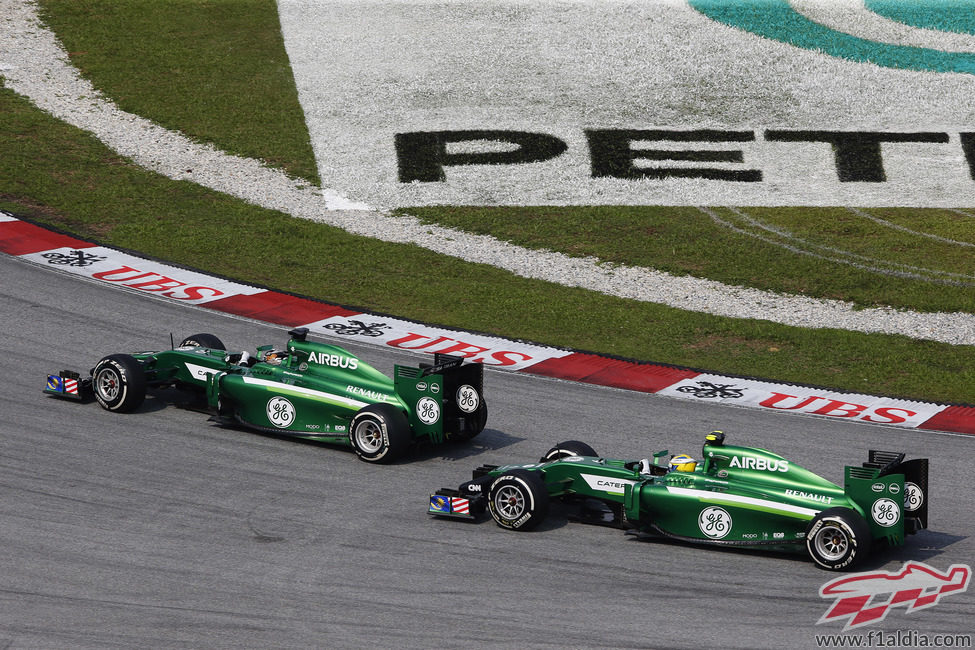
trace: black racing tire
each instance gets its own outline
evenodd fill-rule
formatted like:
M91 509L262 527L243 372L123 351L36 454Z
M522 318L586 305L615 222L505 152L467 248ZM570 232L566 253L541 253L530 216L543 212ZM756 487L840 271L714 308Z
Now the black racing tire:
M180 347L189 346L193 346L225 351L226 347L222 341L215 335L207 333L201 333L186 337L180 344Z
M147 386L143 365L132 356L127 354L114 354L105 357L96 364L92 371L92 388L96 399L101 406L107 410L123 413L132 411L139 407L145 399Z
M571 440L558 443L548 451L540 460L540 462L548 462L572 456L590 456L594 457L598 456L595 450L585 442Z
M853 569L866 559L869 554L872 539L869 526L862 516L849 508L837 507L821 511L811 520L806 533L806 545L808 553L815 564L821 568L836 571Z
M537 473L521 469L514 469L498 477L492 482L488 491L488 508L498 526L511 530L525 531L533 529L547 516L550 498L544 483Z
M377 463L390 463L401 457L408 449L412 441L412 434L407 417L402 410L390 404L378 403L363 407L352 419L349 429L349 440L355 452L362 461Z
M473 424L472 428L462 431L455 432L451 434L451 440L464 442L472 439L482 432L485 428L488 414L487 403L482 397L474 416L471 420Z

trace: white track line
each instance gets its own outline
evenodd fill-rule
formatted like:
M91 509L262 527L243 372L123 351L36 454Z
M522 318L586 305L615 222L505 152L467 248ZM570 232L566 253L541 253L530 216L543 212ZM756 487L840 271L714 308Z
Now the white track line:
M837 328L855 331L887 333L957 344L975 344L975 315L963 313L930 314L890 309L858 309L851 303L777 294L690 277L677 277L650 269L602 264L594 258L571 258L558 253L520 248L497 239L424 224L411 217L393 217L370 210L331 191L310 188L254 160L229 155L121 110L94 90L76 71L53 34L40 23L32 0L0 0L0 69L5 85L61 120L89 132L116 151L147 168L174 179L189 180L262 207L331 225L352 233L392 242L415 244L438 253L507 270L522 277L541 280L635 300L657 303L680 309L738 318L766 320L806 328Z

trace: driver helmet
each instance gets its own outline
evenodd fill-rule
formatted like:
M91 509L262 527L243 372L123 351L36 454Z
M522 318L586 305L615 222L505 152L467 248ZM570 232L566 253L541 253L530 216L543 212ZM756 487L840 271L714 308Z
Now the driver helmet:
M280 365L283 359L287 356L287 352L283 350L276 350L272 349L265 352L261 361L274 365Z
M697 461L687 454L679 454L672 457L669 463L669 471L692 472L695 470Z

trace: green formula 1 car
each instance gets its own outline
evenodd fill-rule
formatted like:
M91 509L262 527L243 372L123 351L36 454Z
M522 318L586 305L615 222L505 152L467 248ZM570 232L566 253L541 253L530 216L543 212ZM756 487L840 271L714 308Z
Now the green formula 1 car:
M437 354L432 365L422 364L418 367L395 366L392 380L340 347L307 340L307 327L289 331L291 338L283 351L268 345L257 348L257 354L229 354L218 337L208 334L192 335L170 350L109 355L98 361L87 379L67 369L49 377L45 393L78 400L92 397L107 410L130 413L144 401L148 387L175 386L198 390L221 423L237 423L265 432L351 446L363 461L387 463L403 455L415 441L468 440L484 430L488 409L483 396L483 366L464 363L464 358Z
M805 550L818 566L832 570L850 570L865 560L874 544L903 545L905 536L927 527L928 459L905 460L902 453L872 451L863 466L846 466L843 488L778 455L762 449L724 445L725 434L716 431L705 438L701 460L677 456L665 465L666 450L654 455L654 460L623 460L599 457L589 445L573 440L554 446L538 463L500 466L484 465L474 470L473 479L454 489L443 489L430 496L428 512L432 515L477 520L487 509L499 526L514 530L531 530L546 516L551 498L557 498L577 506L572 520L626 528L638 535L658 535L694 543L774 550Z

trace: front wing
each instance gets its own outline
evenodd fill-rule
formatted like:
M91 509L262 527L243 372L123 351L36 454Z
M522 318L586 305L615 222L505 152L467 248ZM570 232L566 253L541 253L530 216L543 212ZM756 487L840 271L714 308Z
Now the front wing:
M430 496L428 514L432 515L471 520L477 520L485 512L486 506L484 497L480 495L462 495L459 491L445 488Z
M90 378L81 378L80 374L76 372L68 370L61 370L58 375L48 374L47 378L47 382L44 392L59 397L80 401L85 401L93 396Z

